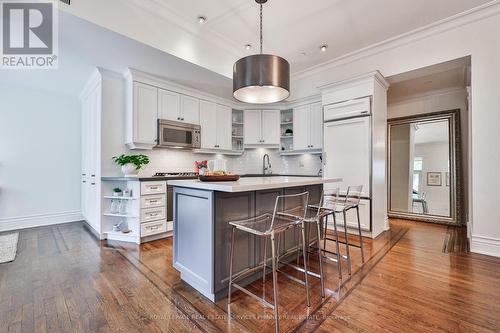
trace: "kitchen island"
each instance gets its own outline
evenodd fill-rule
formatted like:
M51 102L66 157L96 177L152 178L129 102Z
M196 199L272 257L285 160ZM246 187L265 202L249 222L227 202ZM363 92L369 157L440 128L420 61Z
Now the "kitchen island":
M229 221L241 220L273 212L276 198L280 195L301 193L308 190L310 203L316 203L320 200L323 184L341 182L340 178L323 179L318 177L251 177L232 182L202 182L198 180L172 180L167 183L174 187L174 228L173 232L174 242L173 265L181 274L182 279L212 301L216 301L226 296L228 283L230 246L231 237ZM235 274L259 265L263 262L264 242L259 238L247 233L237 232L235 242L235 254L233 266ZM291 228L285 233L278 249L279 253L288 253L296 249L298 242L298 233ZM260 277L258 272L239 282L244 285L249 283ZM292 201L287 205L293 205Z

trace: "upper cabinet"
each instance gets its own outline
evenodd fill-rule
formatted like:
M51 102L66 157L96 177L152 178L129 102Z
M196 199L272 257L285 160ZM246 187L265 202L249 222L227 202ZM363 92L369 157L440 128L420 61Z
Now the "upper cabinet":
M201 134L201 149L220 150L232 150L232 138L231 134L232 124L232 108L203 100L200 103L200 112Z
M158 88L153 86L133 81L129 88L128 101L127 106L128 122L126 137L126 144L131 149L151 149L156 145L157 133L158 101Z
M198 99L190 96L184 95L164 89L158 89L158 118L167 120L178 121L200 125L200 103Z
M298 152L306 150L320 151L322 149L323 133L323 126L322 107L321 102L300 106L293 109L293 150Z
M280 110L245 110L244 113L245 124L244 129L244 138L245 146L258 146L279 147L280 141Z

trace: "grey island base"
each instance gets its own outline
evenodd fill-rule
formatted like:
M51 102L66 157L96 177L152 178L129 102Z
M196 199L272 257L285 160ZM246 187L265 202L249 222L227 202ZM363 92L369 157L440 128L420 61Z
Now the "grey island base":
M227 296L231 234L230 221L241 220L273 212L276 198L280 195L301 193L305 191L309 192L310 202L319 202L324 183L340 182L341 178L327 179L304 177L263 177L261 178L243 178L236 182L223 182L203 183L197 180L179 180L169 182L174 188L174 227L173 234L174 242L173 265L181 274L181 279L189 284L210 300L214 302ZM248 233L236 232L233 268L235 274L263 264L264 240ZM291 228L282 238L278 252L282 254L294 251L298 244L298 233ZM260 271L244 279L240 284L245 285L261 277ZM285 206L294 204L285 202ZM267 251L269 260L271 251Z

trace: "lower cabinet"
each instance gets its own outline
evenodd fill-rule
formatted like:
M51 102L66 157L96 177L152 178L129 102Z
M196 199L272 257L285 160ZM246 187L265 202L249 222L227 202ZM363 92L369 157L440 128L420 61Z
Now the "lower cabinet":
M147 182L141 182L140 187L141 194L140 201L140 234L141 240L146 237L162 234L172 230L172 222L167 222L167 186L166 181L151 181Z

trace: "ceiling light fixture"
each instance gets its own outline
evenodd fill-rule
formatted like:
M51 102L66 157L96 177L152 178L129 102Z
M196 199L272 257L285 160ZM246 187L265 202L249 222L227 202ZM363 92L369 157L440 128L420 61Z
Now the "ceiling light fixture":
M207 18L204 16L199 16L197 19L199 24L202 24L206 22Z
M252 45L250 44L246 44L245 47L246 50L251 50L252 49Z
M255 0L260 7L260 53L239 59L233 66L233 96L238 100L243 102L259 104L280 102L290 96L290 66L287 60L279 56L267 54L263 54L262 49L263 42L262 23L262 6L268 0Z
M320 46L320 50L323 52L325 52L327 50L328 46L327 44L324 44Z

